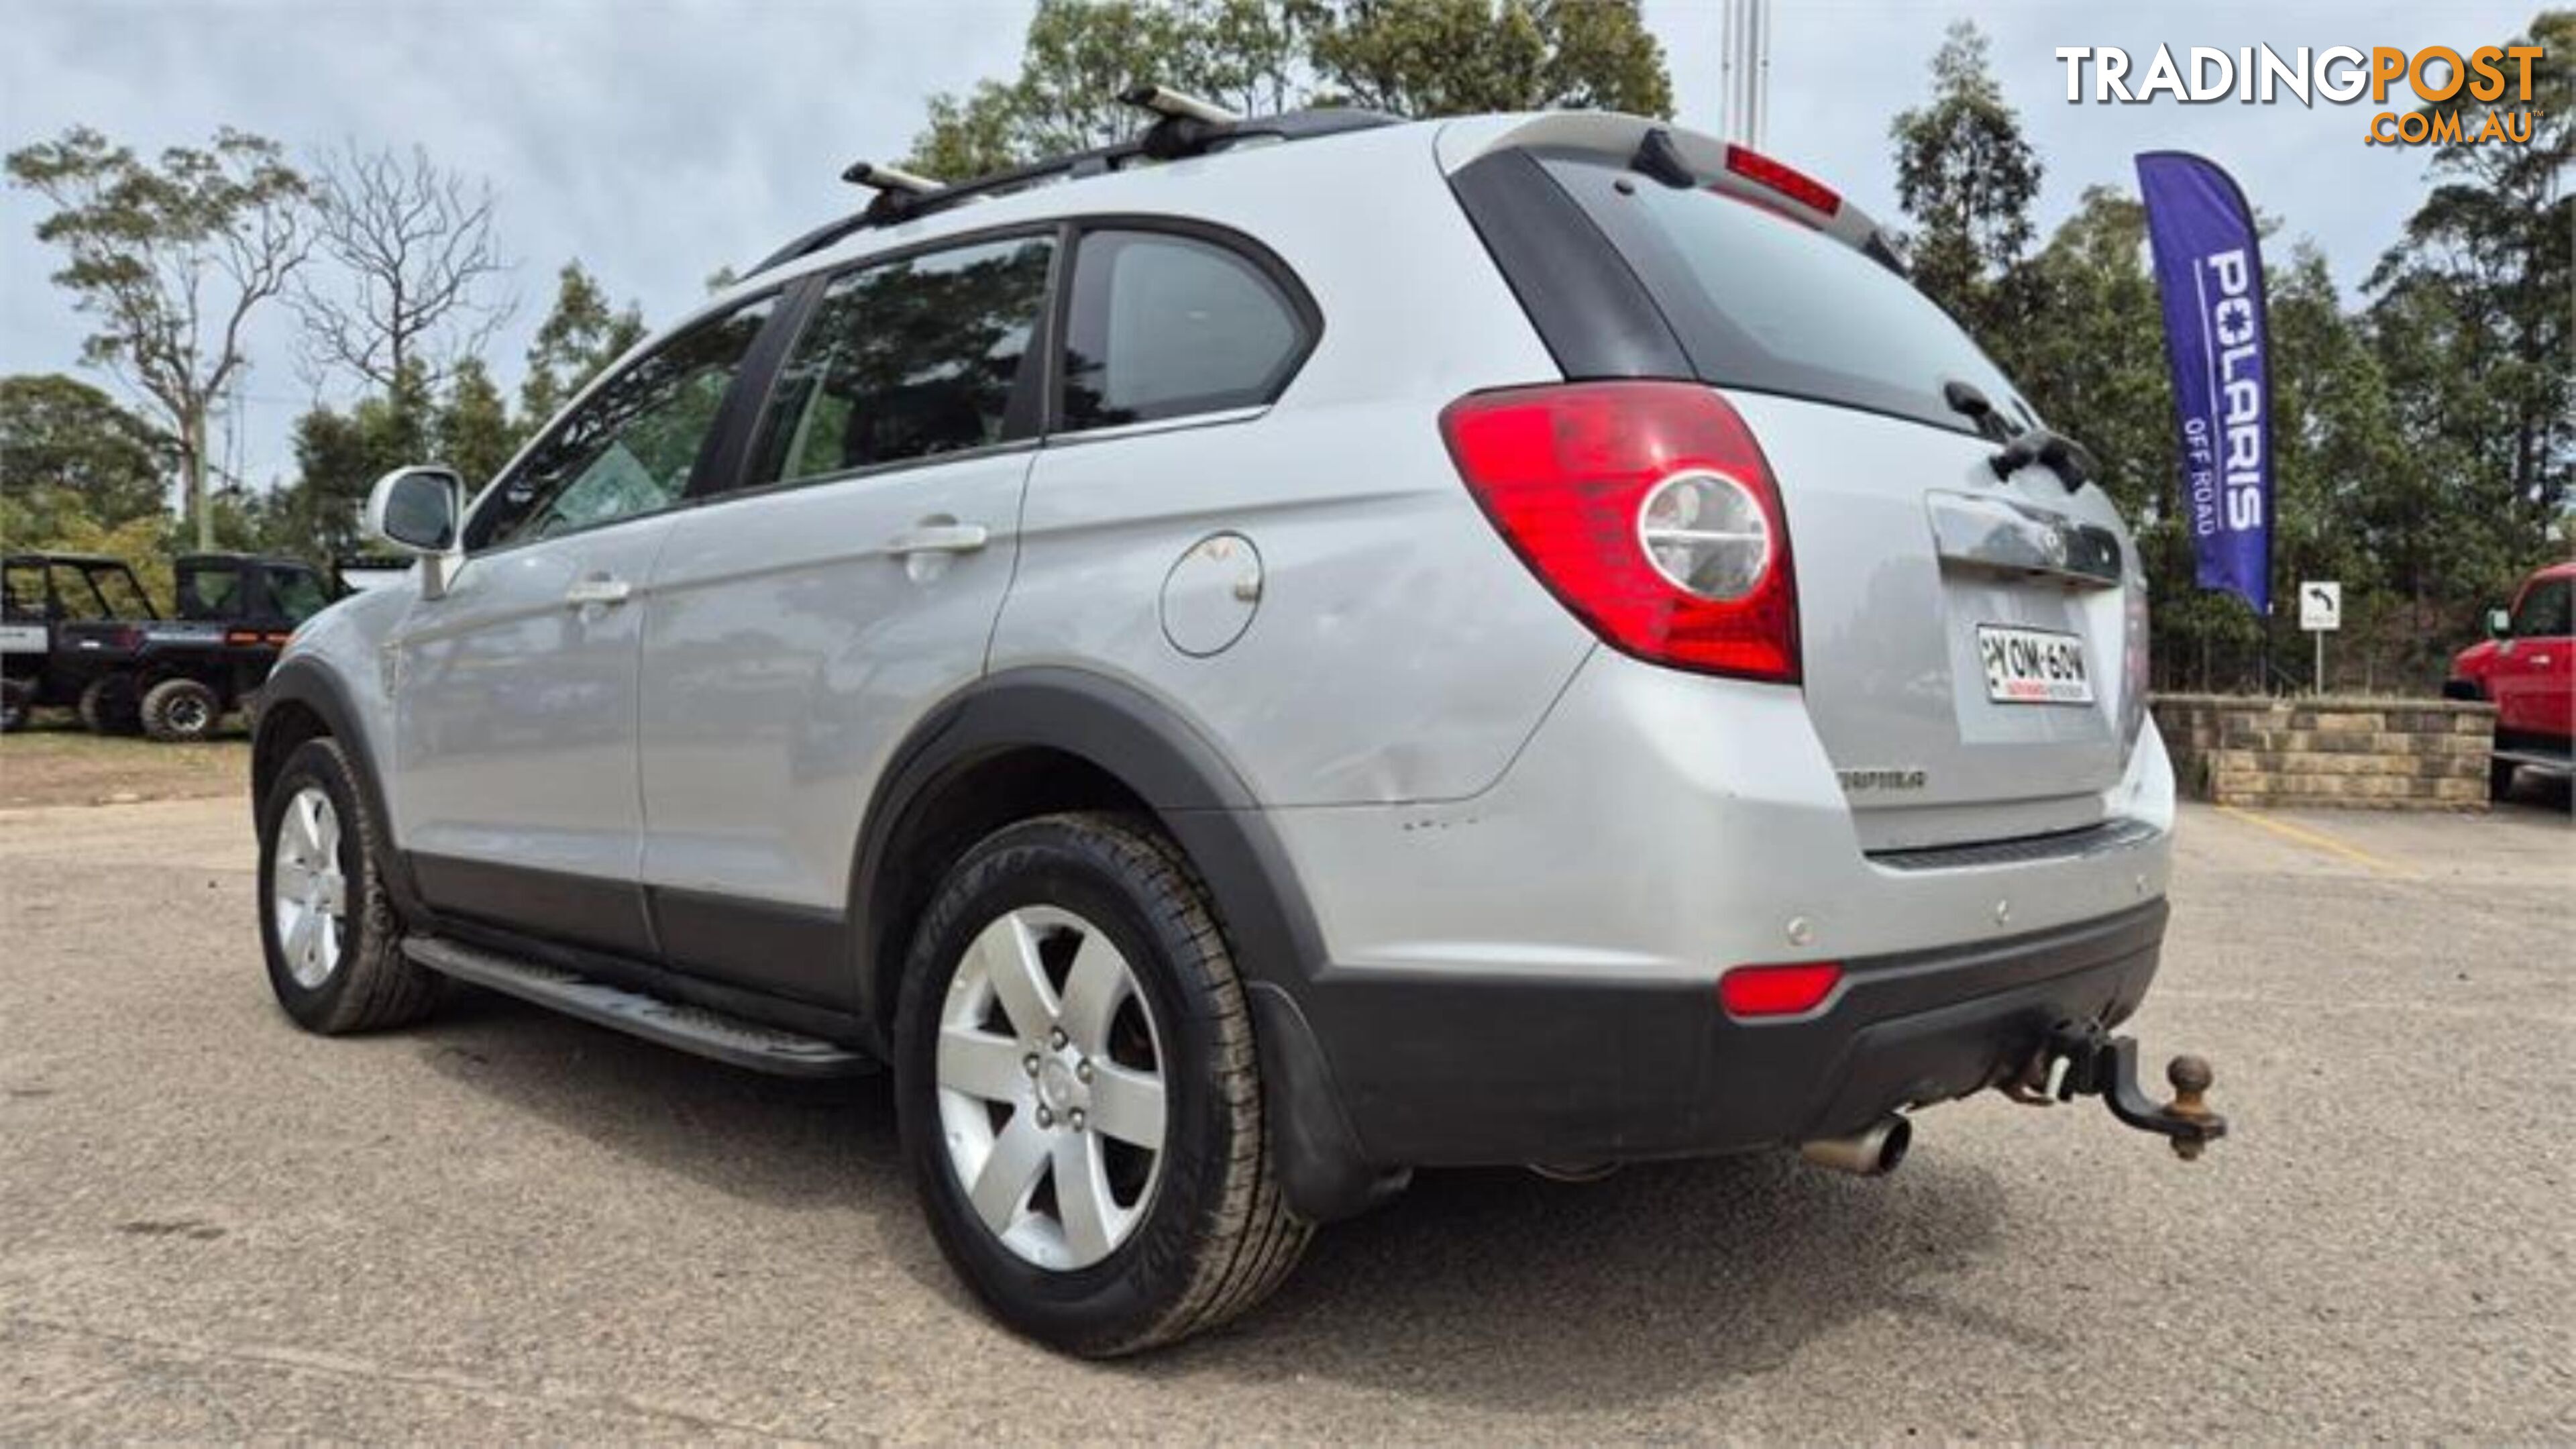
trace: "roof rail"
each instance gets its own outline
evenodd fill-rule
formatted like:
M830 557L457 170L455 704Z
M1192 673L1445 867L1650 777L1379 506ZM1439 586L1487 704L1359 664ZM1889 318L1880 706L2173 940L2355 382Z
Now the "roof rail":
M1126 142L1052 158L949 185L896 168L859 161L844 171L842 179L876 190L867 208L807 232L754 265L746 278L825 249L862 230L918 218L982 197L994 197L1123 169L1142 161L1165 161L1226 150L1249 143L1294 141L1402 123L1400 117L1357 108L1317 108L1246 119L1200 99L1153 85L1140 85L1122 93L1119 100L1155 112L1160 118L1144 134Z

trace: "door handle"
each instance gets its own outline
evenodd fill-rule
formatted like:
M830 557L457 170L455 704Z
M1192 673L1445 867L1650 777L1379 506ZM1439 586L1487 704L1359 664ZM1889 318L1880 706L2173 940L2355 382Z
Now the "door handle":
M923 525L898 533L887 542L886 551L890 556L901 558L924 553L969 553L981 550L989 541L989 530L982 525L968 524Z
M580 608L594 606L613 607L627 602L632 593L632 585L627 581L604 575L595 575L575 581L566 591L564 598L567 607Z

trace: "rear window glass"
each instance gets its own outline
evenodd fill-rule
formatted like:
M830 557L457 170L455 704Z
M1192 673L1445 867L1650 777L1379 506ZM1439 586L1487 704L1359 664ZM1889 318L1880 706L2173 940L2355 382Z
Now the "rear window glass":
M219 620L234 616L239 612L237 596L240 582L238 571L228 565L181 570L176 586L178 617L188 620Z
M1063 426L1069 429L1109 426L1268 403L1276 397L1305 356L1309 334L1288 294L1255 263L1221 246L1172 234L1103 230L1084 235L1076 254L1064 368Z
M309 570L271 567L266 570L266 578L271 599L279 612L288 619L299 623L317 613L330 602L327 591L318 577Z
M1947 313L1894 272L1848 245L1757 205L1723 194L1674 187L1594 162L1560 158L1545 164L1630 263L1677 333L1698 374L1712 383L1863 408L1972 432L1973 425L1943 402L1943 385L1952 380L1969 383L2027 423L2036 419L2013 385Z

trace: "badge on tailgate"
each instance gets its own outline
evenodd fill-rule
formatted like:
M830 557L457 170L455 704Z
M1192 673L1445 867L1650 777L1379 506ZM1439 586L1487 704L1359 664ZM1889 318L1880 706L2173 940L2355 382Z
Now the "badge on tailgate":
M2009 704L2086 704L2094 701L2083 641L2079 635L1982 623L1977 626L1977 639L1990 701Z

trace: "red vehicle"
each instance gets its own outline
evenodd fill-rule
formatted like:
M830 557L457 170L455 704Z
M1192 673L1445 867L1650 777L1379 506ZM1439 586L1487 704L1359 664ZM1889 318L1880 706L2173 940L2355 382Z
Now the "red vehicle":
M2543 567L2523 582L2510 609L2491 610L2486 624L2492 637L2457 654L2445 693L2453 697L2491 700L2498 707L2490 782L2492 795L2506 794L2519 767L2529 764L2566 771L2576 759L2576 560Z

